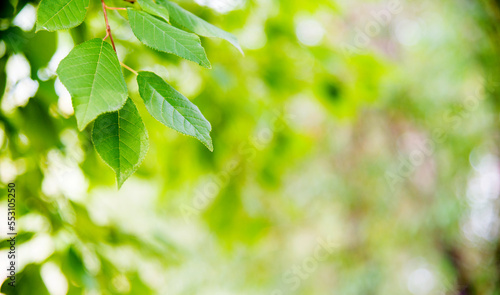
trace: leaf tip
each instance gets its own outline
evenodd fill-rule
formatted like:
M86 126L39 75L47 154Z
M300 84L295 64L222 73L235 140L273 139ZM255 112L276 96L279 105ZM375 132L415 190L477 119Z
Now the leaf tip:
M237 38L235 36L233 40L233 38L231 39L227 39L243 56L245 56L244 52Z
M38 20L35 27L35 33L36 33L43 30L48 30L46 27L40 26L40 23L39 25Z
M125 182L127 178L122 179L122 177L120 177L117 173L117 186L118 190L120 190L122 186Z
M80 132L84 131L86 127L89 124L82 123L81 124L77 118L77 125L78 129Z
M243 55L241 56L245 56L245 54L243 50L239 44L235 47L239 50L238 51Z
M203 142L205 146L209 149L210 152L213 152L214 148L213 147L213 143L210 137L209 140L205 142Z
M208 62L204 62L200 63L201 66L207 69L212 69L212 67L211 63L207 61Z

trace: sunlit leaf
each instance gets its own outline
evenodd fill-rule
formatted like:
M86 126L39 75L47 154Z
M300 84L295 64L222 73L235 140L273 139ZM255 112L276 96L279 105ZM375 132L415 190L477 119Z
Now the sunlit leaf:
M165 0L157 0L158 4L159 4L167 8L170 14L170 20L172 23L174 25L182 27L199 35L206 37L215 37L223 39L229 42L234 46L241 52L243 52L236 37L232 34L225 31L211 24L179 6L178 4Z
M168 22L169 20L169 12L167 8L163 6L158 4L153 0L138 0L139 5L140 5L143 10L149 13L157 16L164 19L164 20Z
M92 139L96 150L104 161L115 171L119 188L123 184L125 180L137 170L146 155L149 146L148 139L148 134L140 115L132 100L128 99L123 108L117 111L101 115L95 121L92 133Z
M36 31L42 30L53 31L72 28L81 24L85 18L85 17L90 0L42 0L38 7L37 14L37 18Z
M155 74L150 72L140 72L137 78L139 88L139 92L145 103L147 109L152 116L165 125L183 134L194 137L201 141L211 152L213 149L212 140L210 136L211 127L210 123L206 120L196 105L195 105L161 78Z
M209 68L211 67L205 52L197 35L183 31L170 25L163 21L145 12L131 9L128 9L129 22L135 35L141 42L150 47L160 51L174 54L178 56L197 63L204 67Z
M121 67L116 54L110 44L100 39L92 39L77 46L62 60L57 70L60 79L72 96L72 100L79 130L82 130L92 121L101 114L107 112L115 111L121 108L127 99L128 93Z

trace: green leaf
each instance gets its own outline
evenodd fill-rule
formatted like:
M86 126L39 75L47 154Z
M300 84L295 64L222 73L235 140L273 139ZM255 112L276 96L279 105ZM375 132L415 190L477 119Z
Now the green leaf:
M81 24L85 18L86 13L89 5L89 0L42 0L37 9L37 21L36 30L37 32L41 30L53 31L72 28Z
M138 168L145 157L149 146L147 131L136 107L130 98L127 100L123 108L117 111L101 115L96 120L93 127L92 138L96 150L103 160L115 171L117 179L118 187L121 187L125 180L133 174Z
M151 72L140 72L137 78L140 95L144 101L147 109L153 117L165 125L183 134L194 137L201 141L212 152L213 148L212 140L210 136L211 127L210 123L206 120L196 105L194 104L168 84L162 78Z
M164 19L165 21L169 22L169 12L166 7L159 5L153 0L138 0L138 2L142 9L148 13L152 14Z
M126 101L128 96L128 92L119 61L116 54L110 44L100 39L92 39L77 46L60 62L57 72L61 81L69 91L71 95L79 130L82 130L99 115L106 112L116 111L121 108Z
M162 5L168 9L170 13L170 19L173 25L182 27L201 36L208 37L215 37L223 39L229 42L234 46L242 53L243 52L236 37L230 33L227 32L211 24L188 11L184 9L177 4L166 0L156 0L158 4Z
M170 25L163 21L147 13L131 9L128 9L129 20L132 30L137 38L146 45L157 50L174 54L178 56L197 63L206 68L212 68L209 62L204 49L201 44L199 37L197 35L183 31Z

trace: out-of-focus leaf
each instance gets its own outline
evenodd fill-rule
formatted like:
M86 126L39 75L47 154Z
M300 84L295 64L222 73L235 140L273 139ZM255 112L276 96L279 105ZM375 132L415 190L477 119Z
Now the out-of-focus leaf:
M25 130L24 133L29 138L34 150L40 151L40 152L49 150L54 146L59 146L60 144L59 132L61 131L51 118L49 112L49 107L38 96L32 98L26 106L19 108L20 114L22 114L25 119L19 125ZM44 122L44 124L39 124L39 122Z
M126 179L136 171L146 155L149 146L148 139L148 134L140 115L132 100L128 99L123 108L118 111L104 114L97 118L93 128L92 137L96 150L105 162L115 171L119 188L123 184Z
M196 105L195 105L161 78L155 74L150 72L140 72L137 78L139 88L139 92L145 103L147 109L152 116L165 125L183 134L194 137L201 141L211 152L213 148L212 140L210 136L211 126L202 114Z
M34 235L34 233L32 232L22 232L24 233L19 233L16 237L16 242L17 244L21 244L26 242L30 240ZM6 249L10 248L11 245L8 239L7 239L0 241L0 249Z
M8 283L11 281L8 277L1 286L1 292L4 294L27 294L48 295L50 294L47 289L42 279L40 272L40 265L29 264L21 272L16 274L15 287L11 287ZM15 266L18 267L18 265Z
M37 32L41 30L53 31L72 28L81 24L85 18L85 17L90 0L71 0L67 1L63 0L44 0L38 5L36 30Z
M0 40L4 41L8 51L18 52L22 52L26 49L25 47L29 40L29 34L24 32L18 27L11 27L4 30L0 30Z
M141 42L150 47L161 51L174 54L178 56L197 63L206 68L212 68L209 62L204 49L201 44L199 37L194 34L183 31L170 25L163 21L158 19L150 14L132 9L128 9L129 22L135 35Z
M15 10L13 6L10 2L11 1L0 1L0 18L4 18L11 17L14 13Z
M115 111L121 108L127 100L128 94L127 88L118 59L111 45L100 39L93 39L77 46L62 60L57 70L60 79L71 94L78 126L81 131L99 115L108 112Z
M44 31L34 34L34 37L27 40L25 47L26 48L24 52L27 58L30 62L32 73L32 77L36 77L38 69L45 67L49 62L56 50L57 46L57 33L55 33ZM43 48L43 51L38 49Z
M184 9L177 4L166 0L157 0L157 2L165 7L167 7L170 13L170 17L172 24L185 28L199 35L206 37L215 37L223 39L229 42L234 46L243 54L243 52L236 37L232 34L221 29L211 24L190 12Z

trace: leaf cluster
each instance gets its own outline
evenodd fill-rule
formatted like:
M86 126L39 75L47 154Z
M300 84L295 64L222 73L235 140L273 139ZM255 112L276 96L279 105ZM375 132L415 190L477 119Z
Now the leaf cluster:
M103 160L115 171L119 188L137 169L145 156L149 146L147 130L134 103L129 97L129 93L116 51L109 26L107 28L107 36L103 39L96 38L77 45L60 63L57 70L58 77L71 95L78 127L81 131L93 122L92 139L96 150ZM235 36L209 23L174 3L167 0L138 0L134 8L113 8L127 11L128 20L135 36L146 46L165 53L173 54L207 68L211 66L199 36L225 39L241 51L239 44ZM149 113L164 125L184 134L199 139L210 151L214 150L210 134L211 126L197 106L153 72L138 72L137 79L139 93ZM42 0L38 8L36 30L54 31L68 29L78 26L84 21L90 0ZM109 7L102 1L107 23L106 11ZM109 35L111 44L105 41Z

